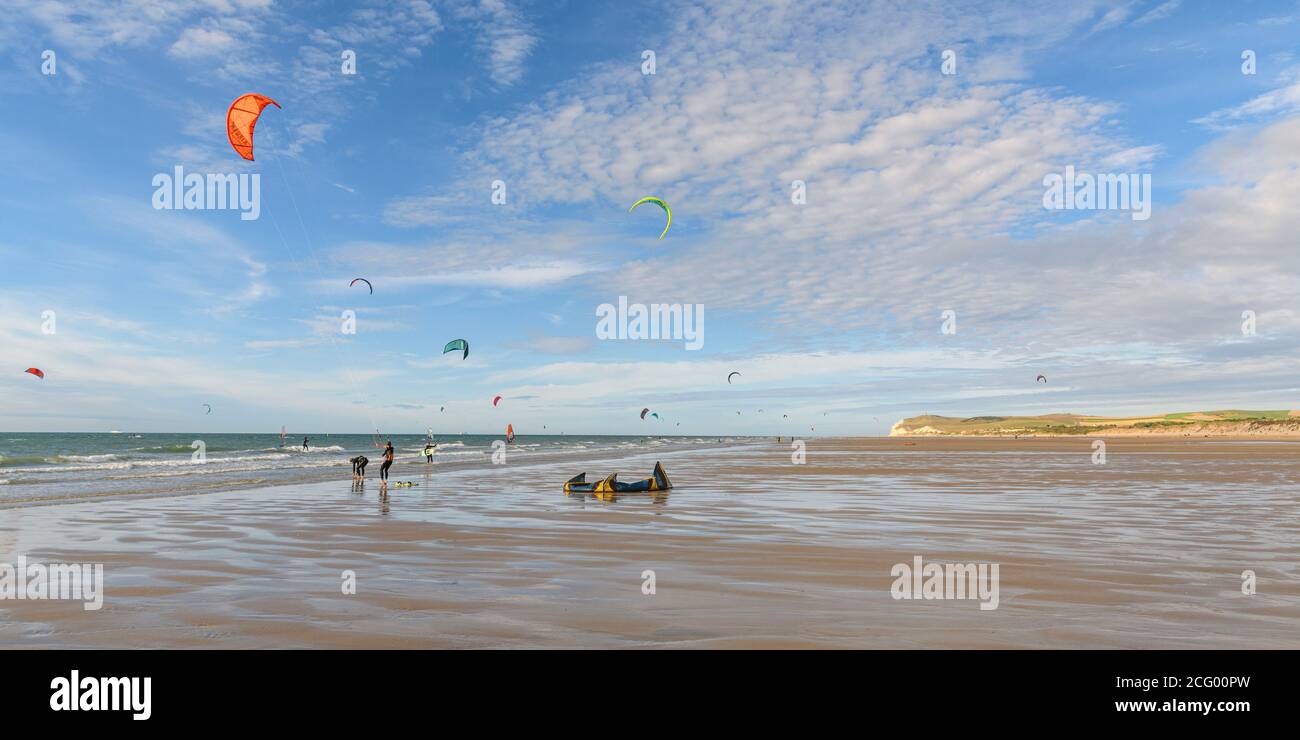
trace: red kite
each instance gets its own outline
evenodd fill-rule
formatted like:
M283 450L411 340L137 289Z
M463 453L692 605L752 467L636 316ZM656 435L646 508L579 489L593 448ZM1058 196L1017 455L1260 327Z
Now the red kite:
M253 151L253 138L255 125L263 109L268 105L281 106L273 100L260 94L248 93L237 98L229 107L226 121L228 138L231 145L240 156L249 161L254 160Z
M503 397L499 395L494 398L492 403L494 407L497 406L497 405L502 398Z
M45 375L43 371L38 368L32 367L26 370L25 372L36 376L39 378L44 379Z

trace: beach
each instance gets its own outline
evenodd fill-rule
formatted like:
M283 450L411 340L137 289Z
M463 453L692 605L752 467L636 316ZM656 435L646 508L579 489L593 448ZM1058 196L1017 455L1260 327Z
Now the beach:
M126 492L71 500L14 502L0 510L0 560L104 564L104 607L92 612L73 600L0 600L0 647L155 648L1300 648L1300 441L1146 438L1109 440L1103 465L1089 439L844 438L806 440L806 461L797 464L789 440L742 439L710 444L634 444L595 455L539 456L494 465L484 460L442 467L399 461L392 478L419 484L380 495L376 461L363 488L352 485L346 464L308 482L134 496ZM920 556L925 562L998 564L997 608L982 609L976 599L895 599L893 569ZM676 486L666 494L627 494L611 500L562 493L563 482L577 473L645 478L659 460ZM1243 594L1243 571L1256 574L1255 593ZM356 593L343 593L351 572Z

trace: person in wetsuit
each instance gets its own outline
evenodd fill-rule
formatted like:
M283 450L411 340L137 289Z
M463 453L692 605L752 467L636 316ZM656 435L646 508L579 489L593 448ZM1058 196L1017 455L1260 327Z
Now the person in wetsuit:
M307 437L304 437L302 448L304 452L308 451L309 446L308 445L309 441Z
M365 468L369 461L363 454L350 460L353 467L354 478L364 479L364 474Z
M394 459L394 449L389 439L383 453L384 457L384 461L381 467L381 485L387 486L388 473L389 469L393 463Z

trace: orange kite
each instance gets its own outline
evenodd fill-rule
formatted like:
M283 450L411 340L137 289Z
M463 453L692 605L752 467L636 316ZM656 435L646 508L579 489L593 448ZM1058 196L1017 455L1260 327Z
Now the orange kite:
M240 156L247 160L253 161L253 137L255 125L263 109L268 105L281 106L269 97L253 93L249 93L236 98L229 107L226 120L228 138L231 145Z

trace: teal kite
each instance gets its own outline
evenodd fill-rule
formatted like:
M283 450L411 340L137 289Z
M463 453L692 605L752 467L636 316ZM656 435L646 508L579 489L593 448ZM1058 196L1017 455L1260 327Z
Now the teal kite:
M463 339L456 339L447 343L444 347L443 354L453 351L462 350L463 352L462 360L467 358L469 351L469 346L467 341Z

